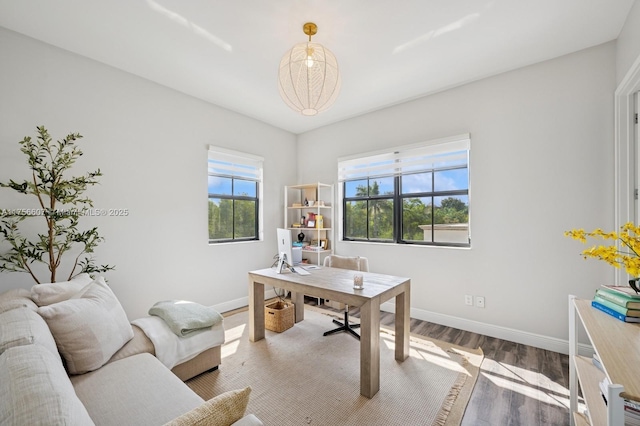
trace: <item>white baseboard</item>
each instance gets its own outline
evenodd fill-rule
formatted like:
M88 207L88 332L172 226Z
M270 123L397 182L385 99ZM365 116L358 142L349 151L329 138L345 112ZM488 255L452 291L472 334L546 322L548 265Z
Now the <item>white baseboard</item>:
M466 319L443 314L436 313L416 308L411 308L410 315L413 318L484 335L540 348L564 354L569 354L569 341L522 331L505 327L488 324ZM584 356L591 357L593 353L593 349L590 345L582 344L578 344L578 353ZM394 302L391 301L381 304L381 311L395 313L395 306Z
M211 306L215 309L220 312L225 312L230 311L248 306L248 296L240 298L218 304ZM273 298L277 296L274 290L265 290L265 299Z
M565 354L569 354L569 341L555 338L522 331L505 327L488 324L466 319L443 314L436 313L416 308L411 308L410 315L413 318L484 335L527 345ZM214 305L212 306L220 312L224 312L248 306L248 296ZM584 356L591 357L594 351L590 345L582 344L578 344L578 353ZM395 313L395 303L390 301L381 305L381 311ZM271 298L276 297L274 289L265 291L265 298Z

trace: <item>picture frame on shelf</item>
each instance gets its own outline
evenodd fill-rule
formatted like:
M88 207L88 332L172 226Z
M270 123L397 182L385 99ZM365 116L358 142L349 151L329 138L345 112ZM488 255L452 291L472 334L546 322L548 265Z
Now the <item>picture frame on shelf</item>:
M328 241L327 239L323 239L317 240L318 239L313 239L310 244L311 246L323 248L321 249L326 250L328 249Z
M307 223L307 228L315 228L315 220L308 220Z

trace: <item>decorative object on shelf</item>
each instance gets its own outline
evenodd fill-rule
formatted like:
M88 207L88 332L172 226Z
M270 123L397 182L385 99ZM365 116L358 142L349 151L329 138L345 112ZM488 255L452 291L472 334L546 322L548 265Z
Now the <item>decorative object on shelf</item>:
M328 240L326 239L315 239L310 241L310 246L320 248L318 249L327 250L328 248Z
M304 203L305 206L308 206L309 204L308 200L309 199L305 198Z
M322 215L316 215L316 228L320 229L324 228L323 217Z
M322 200L318 200L317 202L317 206L322 207L326 206L325 205L325 202Z
M307 223L307 228L314 228L315 226L315 220L308 220Z
M585 259L590 257L602 260L617 268L624 267L625 271L634 278L629 281L629 285L638 293L640 292L636 284L640 277L640 228L629 222L621 227L619 233L613 232L606 233L598 228L591 232L586 232L582 229L576 229L565 232L565 236L570 237L583 243L587 243L587 237L604 240L620 241L625 248L625 251L620 250L614 242L611 246L595 245L587 249L583 250L582 254Z
M298 242L302 242L304 240L305 236L306 235L302 232L301 232L297 235L298 241Z
M317 33L317 27L315 23L308 22L303 25L303 32L309 36L309 42L295 44L283 57L280 63L278 76L279 80L279 92L285 103L295 111L307 116L312 116L329 108L335 101L340 91L341 81L337 61L333 53L320 44L311 42L311 37Z

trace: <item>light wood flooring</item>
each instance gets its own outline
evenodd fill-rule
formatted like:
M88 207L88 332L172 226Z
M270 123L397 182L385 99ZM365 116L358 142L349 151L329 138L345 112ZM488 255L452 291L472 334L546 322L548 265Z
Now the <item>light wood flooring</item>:
M558 353L440 325L412 318L410 324L412 333L471 348L481 347L485 357L481 366L481 371L463 418L462 426L510 426L523 425L528 426L569 425L568 368L568 356ZM381 312L381 323L390 326L394 325L394 314ZM359 310L354 308L349 311L352 317L359 318ZM316 298L305 298L305 303L316 306ZM322 304L321 307L336 312L340 312Z

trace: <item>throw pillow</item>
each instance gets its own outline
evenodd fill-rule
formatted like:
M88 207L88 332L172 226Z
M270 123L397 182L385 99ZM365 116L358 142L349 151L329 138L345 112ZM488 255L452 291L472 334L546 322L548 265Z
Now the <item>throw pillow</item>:
M97 369L106 363L114 353L133 337L133 331L125 312L114 294L106 284L104 278L100 277L83 288L74 298L38 308L38 312L46 321L55 339L58 349L67 363L67 369L70 374L80 374Z
M60 361L53 356L47 349L39 345L29 345L10 348L0 355L0 425L36 425L40 424L63 425L76 425L81 426L94 424L84 406L76 395L73 387Z
M31 289L31 299L39 306L44 306L70 299L92 281L92 278L86 272L78 275L69 281L52 283L36 284Z
M33 301L30 296L30 291L26 289L16 288L4 292L0 294L0 313L8 311L14 309L24 307L34 310L37 310L37 305Z
M194 426L200 425L205 426L210 425L223 426L227 426L231 425L243 417L249 401L249 397L251 390L250 386L243 389L229 391L209 400L196 408L178 417L170 422L165 424L165 426L185 426L189 425Z
M0 354L11 347L34 344L38 344L48 349L60 363L62 363L53 337L46 323L37 313L30 309L24 308L14 309L0 314Z

